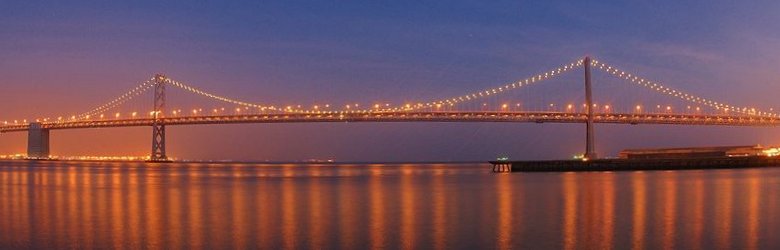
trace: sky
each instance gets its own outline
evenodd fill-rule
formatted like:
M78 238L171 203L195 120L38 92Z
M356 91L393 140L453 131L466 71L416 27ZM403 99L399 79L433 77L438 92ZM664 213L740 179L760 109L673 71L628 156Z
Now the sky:
M722 102L767 109L778 107L780 51L780 2L772 1L450 1L3 1L0 8L0 121L66 115L80 112L106 102L158 72L214 93L257 103L284 105L330 103L416 102L456 96L518 80L588 55L667 85ZM415 123L337 123L329 124L254 124L169 127L167 152L177 158L291 161L310 159L334 159L338 161L480 161L506 155L513 159L544 159L567 158L584 150L584 125L573 124ZM651 125L596 125L596 149L601 155L610 156L625 148L728 145L780 145L780 130L771 128L690 127ZM151 128L115 128L52 131L52 155L146 155L150 152ZM579 71L546 92L525 93L530 96L580 96L581 78ZM0 154L24 153L27 136L22 133L0 134ZM595 102L628 95L620 92L627 89L596 75ZM653 95L636 94L655 102Z

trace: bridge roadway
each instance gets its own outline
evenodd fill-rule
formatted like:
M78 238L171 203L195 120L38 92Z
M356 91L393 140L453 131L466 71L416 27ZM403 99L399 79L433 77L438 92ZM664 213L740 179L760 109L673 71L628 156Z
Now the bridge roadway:
M512 112L490 111L468 112L441 111L443 112L392 112L319 114L303 113L273 114L224 115L208 116L185 116L160 118L165 125L235 124L243 123L298 123L321 122L514 122L537 123L584 123L588 120L586 114L582 113L560 112ZM686 125L754 126L780 126L780 118L738 115L707 115L685 114L637 114L615 113L600 113L594 115L594 122L599 123L628 124L663 124ZM84 120L75 121L49 122L42 123L42 128L50 130L119 127L152 126L153 118ZM31 127L27 124L12 125L0 126L0 133L27 131Z

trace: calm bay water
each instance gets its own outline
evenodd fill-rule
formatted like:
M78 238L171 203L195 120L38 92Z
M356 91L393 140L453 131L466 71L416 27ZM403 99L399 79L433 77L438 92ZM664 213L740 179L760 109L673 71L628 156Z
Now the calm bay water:
M780 168L700 171L493 174L487 165L471 164L269 165L241 164L183 164L147 165L139 163L0 162L0 248L139 248L253 248L276 249L324 248L329 249L405 248L430 249L523 248L583 249L734 248L739 249L780 248Z

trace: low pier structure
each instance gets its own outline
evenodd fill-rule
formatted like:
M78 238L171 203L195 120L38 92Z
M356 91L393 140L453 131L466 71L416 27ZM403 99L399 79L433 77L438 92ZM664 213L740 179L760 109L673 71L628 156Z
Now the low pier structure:
M497 169L504 169L509 165L509 172L543 172L592 171L629 171L652 170L684 170L707 169L753 168L762 167L780 167L780 157L760 156L740 156L736 157L715 157L693 158L651 159L600 159L584 161L582 160L560 160L538 161L489 161L493 166L493 172L508 172L506 171L497 171Z
M507 172L512 172L512 163L508 162L496 162L492 164L493 166L492 171L496 173Z

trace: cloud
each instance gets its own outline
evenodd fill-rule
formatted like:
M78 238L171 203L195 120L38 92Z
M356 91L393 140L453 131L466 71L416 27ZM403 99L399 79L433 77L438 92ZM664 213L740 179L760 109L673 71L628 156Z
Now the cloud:
M683 45L675 44L647 43L641 43L636 48L645 52L641 52L648 55L654 55L658 57L670 57L670 61L684 60L705 63L716 63L724 61L726 57L720 54L715 53Z

